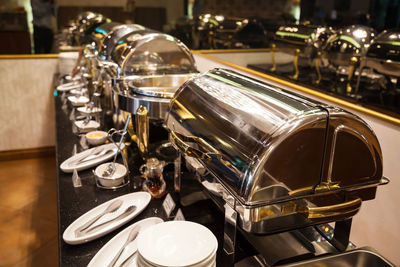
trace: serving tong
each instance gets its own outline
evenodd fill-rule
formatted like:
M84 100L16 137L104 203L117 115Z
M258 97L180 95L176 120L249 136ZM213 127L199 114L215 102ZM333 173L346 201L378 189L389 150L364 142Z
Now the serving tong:
M127 128L130 121L131 117L129 114L128 116L125 123L124 128L122 132L114 129L109 130L109 135L111 131L111 141L116 145L118 150L114 157L113 162L110 163L105 169L102 175L104 176L102 177L108 177L112 176L115 172L116 169L115 164L117 156L121 149L121 145L125 136L127 132ZM120 140L118 144L118 145L114 142L113 138L112 138L115 133L121 134Z

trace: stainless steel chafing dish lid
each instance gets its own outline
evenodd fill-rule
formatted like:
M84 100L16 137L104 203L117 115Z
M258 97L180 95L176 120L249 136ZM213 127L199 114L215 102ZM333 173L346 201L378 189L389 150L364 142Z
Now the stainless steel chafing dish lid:
M124 42L121 40L128 35L134 32L138 31L142 31L146 29L145 27L137 24L123 24L125 25L120 25L114 28L113 29L104 39L100 48L99 49L99 55L102 60L110 60L111 58L111 54L116 45L120 42Z
M328 39L325 49L324 50L328 56L329 61L334 65L339 66L347 66L351 57L356 57L358 58L366 55L367 50L376 34L375 30L369 27L357 25L353 25L341 29L335 34Z
M135 75L150 75L173 74L191 73L196 72L196 68L194 59L188 48L181 42L177 39L169 35L160 33L148 32L140 32L130 36L127 43L121 44L121 48L115 48L120 50L115 52L115 58L112 59L120 66L121 72L121 76L125 77Z
M117 27L121 25L121 23L115 22L110 21L110 22L105 23L98 26L94 28L94 29L91 33L91 37L92 39L95 43L96 49L98 50L101 48L103 41L110 33L111 32Z
M376 187L382 180L382 158L380 146L374 133L364 121L352 114L288 92L270 83L263 83L229 70L214 69L188 81L179 89L170 103L165 125L170 132L170 138L175 147L189 155L197 158L226 188L242 205L264 205L286 200L298 195L311 195L325 191L342 190L354 190L365 187ZM274 194L261 195L267 189ZM284 190L272 190L280 187Z
M400 30L385 30L376 37L368 49L365 62L365 66L373 68L376 71L383 74L396 76L400 76Z
M385 30L375 38L372 43L368 49L367 56L370 60L372 58L377 59L384 60L388 62L393 61L400 62L400 30Z
M330 37L334 34L334 31L329 27L320 26L316 25L301 25L293 25L281 26L275 33L275 41L278 42L279 47L282 46L294 47L302 49L302 48L311 47L315 49L320 51L325 46L328 39Z

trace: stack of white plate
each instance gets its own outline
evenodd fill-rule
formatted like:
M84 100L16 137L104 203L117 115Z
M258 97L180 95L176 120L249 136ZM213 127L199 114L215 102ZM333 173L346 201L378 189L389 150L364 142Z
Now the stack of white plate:
M179 266L191 266L205 267L216 266L216 254L218 246L217 239L211 231L202 225L193 222L183 221L171 221L151 226L139 234L137 242L138 246L137 261L137 266L150 267Z

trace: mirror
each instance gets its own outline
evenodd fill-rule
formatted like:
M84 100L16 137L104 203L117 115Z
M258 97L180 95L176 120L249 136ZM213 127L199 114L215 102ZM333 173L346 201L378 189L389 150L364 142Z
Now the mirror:
M400 26L400 4L394 0L385 1L373 0L369 1L345 0L288 0L284 1L264 0L245 1L179 0L160 1L154 0L118 0L114 1L98 0L73 1L65 0L11 0L0 4L1 19L0 26L1 41L0 50L2 54L58 53L66 29L85 11L92 11L101 14L109 21L123 23L136 23L160 32L164 32L176 37L193 50L223 50L232 54L221 53L213 55L229 62L284 80L310 88L318 92L360 105L397 118L400 114L400 33L394 30L381 34L385 29L391 29ZM244 49L261 49L256 53L243 55Z

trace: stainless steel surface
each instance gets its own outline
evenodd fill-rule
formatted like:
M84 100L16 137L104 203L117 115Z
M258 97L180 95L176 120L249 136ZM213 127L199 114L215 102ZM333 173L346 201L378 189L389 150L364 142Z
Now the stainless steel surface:
M339 254L327 256L299 262L291 264L281 265L287 267L291 266L295 267L305 266L309 267L326 266L356 267L392 267L396 266L393 264L372 249L367 247L349 251Z
M171 74L169 75L159 75L145 76L129 77L127 83L130 89L134 92L142 95L158 97L171 99L180 86L184 84L188 79L195 77L196 74Z
M108 35L121 25L121 23L115 22L109 21L111 22L104 23L95 28L91 33L91 37L93 41L94 43L95 41L97 51L100 51L101 48L104 40Z
M82 234L86 234L95 231L97 231L106 227L111 224L128 216L134 212L138 208L134 205L131 205L124 211L119 215L118 216L100 224L92 227L86 230L82 231Z
M329 27L320 26L316 25L311 25L293 24L279 27L279 28L275 33L275 42L278 50L282 51L293 51L296 49L300 49L302 53L302 57L310 58L314 58L317 52L322 50L325 45L327 41L334 33L333 29Z
M81 234L81 233L92 225L102 217L105 215L105 214L114 212L120 208L123 202L120 200L115 200L107 206L105 210L101 213L96 216L75 230L75 235L77 235Z
M354 25L340 29L337 33L330 37L324 49L324 54L323 54L334 67L343 67L347 68L352 57L359 58L366 55L368 48L376 34L375 30L371 28L365 26Z
M231 71L220 69L215 69L193 79L180 88L171 101L167 118L165 123L170 132L170 139L174 146L187 155L194 157L216 178L208 184L213 186L220 183L219 191L222 197L231 196L236 202L233 206L238 213L240 225L245 231L263 233L348 218L356 214L361 204L360 199L367 200L375 197L376 186L384 182L382 175L382 156L380 147L375 135L366 123L356 116L345 111L293 94L269 84L265 84Z
M193 57L188 48L181 42L177 39L169 35L158 33L143 31L130 36L129 42L121 44L121 48L116 47L116 49L113 54L113 60L118 63L121 69L121 76L125 77L133 75L181 74L186 73L192 73L196 72L195 62Z
M115 47L121 40L123 38L130 34L131 34L137 31L145 30L146 28L140 25L136 24L124 24L116 27L111 30L107 35L102 42L100 47L99 48L99 55L102 60L110 60L111 58L111 54Z
M399 77L400 75L400 30L385 30L376 37L368 49L367 55L366 55L364 67L368 67L379 73L392 76Z

